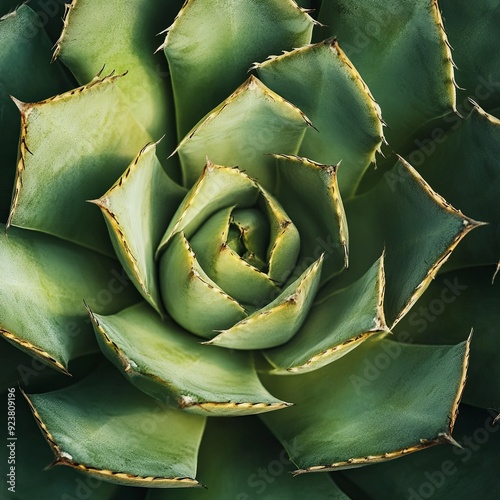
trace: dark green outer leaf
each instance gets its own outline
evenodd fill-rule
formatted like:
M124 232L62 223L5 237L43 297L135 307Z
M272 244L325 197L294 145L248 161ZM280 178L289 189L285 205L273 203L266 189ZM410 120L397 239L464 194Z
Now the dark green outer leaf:
M395 330L395 335L403 341L430 344L454 344L465 339L473 328L470 364L463 402L473 405L500 410L500 352L498 348L499 343L500 305L500 283L492 281L494 266L451 271L437 276L412 312L405 317Z
M416 500L435 498L441 500L467 500L473 498L495 499L498 493L498 452L500 445L500 424L492 425L492 416L486 412L462 405L454 435L463 448L444 446L439 446L386 463L344 472L345 476L367 494L371 500L401 499Z
M328 475L310 475L293 479L290 473L294 466L286 459L286 453L280 446L266 428L254 418L240 418L236 419L210 419L200 448L200 478L208 485L206 491L192 489L174 492L150 491L146 500L251 500L255 498L266 500L349 500Z
M16 182L10 216L7 224L49 233L103 253L113 254L106 228L99 211L88 204L86 200L98 198L119 176L141 148L150 141L149 137L121 104L117 81L127 75L109 76L103 78L97 77L85 86L37 103L26 103L16 102L21 112L21 133Z
M320 39L330 36L338 36L339 43L370 89L383 111L383 117L389 127L385 135L393 148L397 148L401 141L414 132L424 123L455 108L454 71L451 52L443 26L439 7L436 0L403 1L399 0L364 0L360 3L349 0L323 0L319 20L327 28L318 28L317 35Z
M124 488L100 480L96 478L84 475L76 470L65 467L57 467L46 470L54 458L35 421L19 389L14 384L13 389L13 399L15 406L15 434L16 440L7 440L7 444L14 450L15 463L9 464L10 449L8 447L0 466L0 472L4 481L2 485L2 492L3 498L11 500L52 500L56 499L67 500L73 500L77 498L90 498L94 500L123 500L127 498ZM15 469L15 492L7 490L9 483L5 483L11 464ZM5 394L0 399L3 408L7 408L7 398Z
M295 398L296 405L282 412L269 413L261 417L287 449L292 460L299 468L297 473L322 471L353 467L393 459L431 446L449 441L465 381L469 348L469 342L450 347L413 346L379 338L367 341L339 360L311 373L290 377L266 376L263 383L280 397ZM293 450L289 443L295 443Z
M423 147L424 161L418 169L422 176L443 196L452 204L465 212L468 216L488 224L478 229L460 245L451 257L448 268L461 268L471 266L497 264L500 260L500 210L498 209L500 196L500 165L498 159L500 155L500 120L482 110L477 104L466 120L455 121L451 129L435 142L427 144Z
M402 318L425 290L432 278L447 259L454 248L467 233L478 226L476 222L466 217L439 196L409 164L401 158L394 168L386 174L376 187L367 193L352 199L345 205L350 234L350 270L332 282L331 288L337 289L361 276L378 257L385 247L386 252L385 263L386 281L385 310L387 322L390 327Z
M439 5L442 10L444 24L450 43L453 48L453 56L458 68L456 75L457 82L464 90L458 90L458 97L463 99L470 97L477 101L488 111L500 105L500 55L498 51L492 49L496 45L498 38L498 27L500 23L500 0L483 0L475 2L470 2L466 0L439 0Z
M55 455L57 464L70 466L107 481L133 486L167 487L200 486L194 478L196 471L196 458L205 422L204 418L178 411L156 402L130 385L115 369L109 366L102 366L83 381L67 388L49 393L26 396L32 411Z

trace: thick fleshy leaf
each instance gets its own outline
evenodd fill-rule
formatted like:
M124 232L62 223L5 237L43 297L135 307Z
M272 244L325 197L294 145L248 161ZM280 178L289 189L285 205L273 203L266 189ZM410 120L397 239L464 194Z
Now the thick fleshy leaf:
M201 176L185 198L174 215L160 243L157 253L157 258L168 244L174 234L183 231L189 239L209 217L219 210L231 206L237 206L243 208L251 207L257 200L259 193L257 184L243 172L238 169L213 164L210 160L207 160Z
M191 246L200 265L207 274L221 289L241 303L249 304L262 302L279 293L279 289L268 275L252 266L230 247L227 242L233 206L219 211L206 221L190 240Z
M17 387L12 387L12 391L1 397L2 408L7 408L7 400L13 402L15 410L15 424L12 436L7 435L7 452L15 461L8 460L7 453L0 465L0 472L7 482L2 485L4 498L19 500L33 499L42 500L72 500L76 498L90 498L94 500L133 500L125 492L125 488L105 482L93 477L87 476L76 470L68 468L56 467L46 470L48 465L53 461L53 455L39 430L26 402ZM9 483L8 473L13 466L14 470L12 487Z
M458 268L476 265L497 264L500 260L500 212L498 208L498 201L500 197L500 167L498 163L500 152L500 120L488 114L476 105L466 120L456 121L450 130L436 142L424 145L421 151L423 162L418 171L435 189L451 203L471 217L489 224L476 231L461 244L450 260L449 268Z
M294 397L297 405L284 411L262 416L265 422L280 440L299 469L297 473L333 470L353 467L393 459L441 443L450 442L461 393L465 382L468 354L468 342L453 346L415 346L382 339L374 339L366 342L343 358L319 370L293 377L266 376L264 384L281 397Z
M306 131L311 124L306 116L297 108L269 89L253 76L252 76L223 102L202 119L183 139L176 150L180 158L183 176L183 184L189 188L193 185L201 173L207 157L216 163L238 167L245 171L267 189L273 190L275 179L274 159L269 154L273 153L296 154Z
M156 35L170 25L182 4L179 0L148 0L130 1L110 0L103 2L96 0L73 0L67 10L64 21L64 29L55 49L54 57L59 57L71 70L81 84L87 83L105 64L109 71L113 70L119 73L128 72L127 77L118 82L118 87L123 95L122 103L148 132L151 138L157 140L164 134L168 135L160 147L163 153L171 152L175 145L175 122L170 79L166 62L161 54L153 55L159 43Z
M232 297L227 294L213 281L209 277L200 266L193 251L186 238L184 233L176 233L165 252L161 256L159 264L159 276L163 302L168 313L174 320L190 332L205 338L211 338L216 335L218 330L229 328L233 325L247 316L244 308Z
M167 225L185 195L186 191L171 180L163 170L156 156L156 144L150 144L143 149L123 174L103 196L93 202L100 207L106 221L115 252L134 284L148 302L159 312L163 312L157 277L157 266L155 260L155 252Z
M40 102L30 104L16 101L21 113L21 137L15 189L8 224L45 232L102 252L113 254L106 228L98 209L84 202L99 197L121 174L140 149L149 142L149 138L120 103L117 80L128 76L110 76L102 78L97 77L85 86Z
M367 0L355 3L350 0L323 0L318 20L328 27L318 30L318 35L321 39L327 36L338 36L339 43L370 89L383 111L383 117L390 127L386 134L390 144L395 148L410 134L418 129L422 124L455 108L454 71L451 50L447 42L437 1L433 0L402 1L398 0Z
M301 240L299 232L294 224L286 212L277 200L269 193L261 188L263 200L270 224L270 242L267 253L268 269L268 273L269 277L279 284L282 285L292 273L296 266L301 247Z
M270 59L256 66L259 76L267 86L294 104L310 118L317 130L308 129L298 153L315 161L332 165L342 162L342 167L339 173L339 184L344 199L354 194L363 174L371 163L375 163L375 155L383 140L383 134L380 108L375 102L368 88L335 39L330 39L315 45L309 45Z
M344 273L332 283L333 289L337 289L361 276L379 256L385 246L386 252L385 264L386 278L385 311L388 324L392 326L403 317L422 294L429 283L463 237L473 229L477 227L478 223L470 219L454 208L432 189L418 173L402 157L395 166L374 189L347 202L345 206L350 233L350 273Z
M403 498L414 500L434 498L442 500L452 500L474 498L495 498L498 490L498 452L500 445L500 425L492 423L493 417L486 412L462 405L454 435L463 448L442 446L430 449L390 462L343 472L346 477L360 488L361 492L373 500L385 500L389 498Z
M6 222L8 214L15 176L20 122L19 112L9 94L15 95L20 99L27 101L37 101L69 89L72 85L59 64L49 65L52 43L40 26L38 16L24 3L14 12L0 20L0 45L2 49L0 56L0 149L1 153L0 166L0 221ZM8 10L0 11L0 16L7 14ZM15 1L11 7L17 6L21 2Z
M308 159L283 155L275 155L277 168L277 192L276 196L283 206L286 212L297 227L301 238L301 246L299 258L299 266L303 269L323 253L326 255L322 273L322 284L348 266L348 228L337 182L337 167L319 164Z
M190 412L208 416L245 415L280 409L290 405L271 396L260 383L250 354L202 346L197 339L170 320L162 321L147 305L143 303L109 316L98 315L90 312L97 338L104 353L134 385L153 397Z
M114 368L103 366L83 381L64 389L48 393L27 396L32 411L55 455L57 464L69 466L104 480L134 486L167 487L198 486L196 479L196 458L204 427L205 419L196 415L191 415L158 403L130 385Z
M318 369L340 358L376 333L388 332L383 309L385 278L383 264L383 257L371 267L365 275L349 287L324 298L313 305L305 322L294 337L286 344L264 352L265 357L273 367L271 373L276 375L302 373Z
M269 221L259 209L237 209L232 212L231 223L236 227L239 232L238 238L241 242L249 255L262 263L266 260L267 251L270 235Z
M431 344L455 344L466 338L473 328L470 365L463 401L467 403L485 408L493 408L500 411L500 353L498 349L500 316L500 283L492 281L494 266L457 270L438 275L423 296L415 310L408 314L395 330L395 334L401 341Z
M314 21L291 0L269 0L265 2L258 0L215 2L208 2L201 0L189 0L185 4L169 31L163 47L168 60L172 78L177 115L177 126L179 137L183 136L207 113L224 99L245 80L248 69L253 62L262 60L270 55L310 43Z
M314 298L319 287L323 258L321 257L303 272L301 276L281 292L272 302L230 327L221 330L220 334L204 344L213 345L245 350L256 349L262 349L280 345L290 340L300 328L304 322L313 303Z
M0 228L0 273L2 280L0 291L0 335L42 360L65 372L69 360L96 348L91 326L86 314L83 301L85 300L100 313L112 313L138 300L135 290L123 273L117 262L87 250L42 234L12 228L7 237L3 224Z
M464 88L463 92L459 91L459 95L464 99L470 97L481 103L488 111L500 105L500 56L498 51L491 51L500 23L500 2L496 0L484 0L474 3L465 1L439 0L439 5L442 10L445 29L448 35L450 43L453 48L453 56L458 68L456 72L456 78L459 85Z
M310 475L294 478L289 474L293 466L287 459L284 451L265 427L255 418L237 419L209 419L200 450L200 478L209 487L206 491L190 489L176 492L151 491L145 500L220 500L225 499L248 500L255 498L266 500L284 499L289 500L349 500L328 475Z

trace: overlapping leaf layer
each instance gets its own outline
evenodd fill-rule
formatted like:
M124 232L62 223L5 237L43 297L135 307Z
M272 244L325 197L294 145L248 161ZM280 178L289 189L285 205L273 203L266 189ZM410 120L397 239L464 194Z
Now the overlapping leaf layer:
M229 0L225 1L91 0L17 2L0 0L0 347L2 398L17 412L8 443L18 443L14 473L5 459L0 468L13 498L180 499L327 499L430 498L468 498L492 493L497 481L496 419L500 406L500 351L497 343L500 179L499 60L492 49L499 34L500 1L396 0Z

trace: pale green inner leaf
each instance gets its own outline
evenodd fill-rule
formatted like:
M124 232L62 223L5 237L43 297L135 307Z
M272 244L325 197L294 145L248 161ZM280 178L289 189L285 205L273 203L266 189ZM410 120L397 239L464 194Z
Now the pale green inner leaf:
M147 301L159 312L163 312L157 277L157 268L154 255L165 229L167 223L172 217L187 191L174 183L163 170L156 156L156 144L151 144L140 153L120 178L106 194L96 202L102 209L116 254L136 287Z
M214 163L231 166L236 166L245 171L267 189L272 189L275 181L275 170L274 161L270 154L275 153L296 154L309 124L306 118L300 110L269 89L252 75L244 84L214 109L190 131L180 143L177 149L181 163L183 176L183 184L188 188L193 185L201 173L207 157Z
M352 350L372 334L383 331L387 331L382 305L384 289L383 259L379 259L367 272L363 277L348 287L323 299L312 307L306 320L295 336L286 344L264 352L265 357L273 366L272 374L292 374L298 372L312 371L338 359Z

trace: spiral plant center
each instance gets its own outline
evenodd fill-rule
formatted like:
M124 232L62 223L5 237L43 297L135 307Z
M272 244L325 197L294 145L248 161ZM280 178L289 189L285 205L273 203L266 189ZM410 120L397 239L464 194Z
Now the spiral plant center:
M159 247L160 277L163 303L168 314L188 331L211 340L217 337L217 344L248 349L257 341L269 346L281 344L294 335L300 326L317 288L312 282L308 287L310 270L300 275L297 264L301 249L299 231L277 199L265 190L262 186L239 169L217 166L209 162L197 184L187 194L169 226ZM275 318L298 309L301 313L287 327L279 326ZM320 280L320 258L315 269L313 282ZM249 329L248 324L259 327L257 331ZM304 301L302 295L312 295ZM214 188L218 191L215 197L212 192Z

